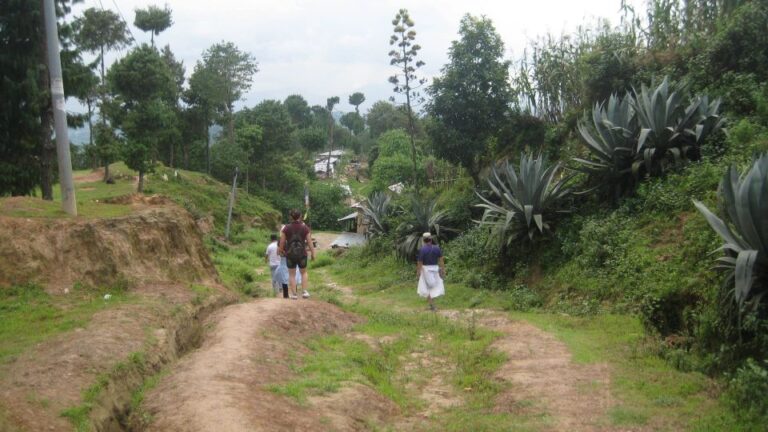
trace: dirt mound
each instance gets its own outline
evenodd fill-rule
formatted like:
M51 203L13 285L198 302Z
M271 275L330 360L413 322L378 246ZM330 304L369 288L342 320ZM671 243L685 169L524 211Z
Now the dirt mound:
M267 299L228 307L211 318L212 330L201 347L181 360L170 374L148 395L142 408L147 413L141 418L152 418L151 424L133 427L156 431L199 431L222 430L230 431L369 430L371 422L378 423L397 413L396 405L364 386L355 384L334 393L311 399L308 406L299 405L292 399L269 391L269 386L289 381L293 373L289 366L289 358L306 350L300 340L318 334L347 331L359 319L329 304L316 301L294 301L279 299Z
M205 283L218 281L218 275L202 240L199 229L188 212L175 205L142 209L131 215L117 218L85 220L81 219L31 219L0 217L0 287L28 283L37 283L47 287L50 291L62 291L77 282L92 286L110 286L116 284L141 284L171 281Z
M136 193L129 194L105 199L102 202L109 204L136 205L145 205L150 206L165 205L173 203L173 201L167 197L162 195L147 195Z

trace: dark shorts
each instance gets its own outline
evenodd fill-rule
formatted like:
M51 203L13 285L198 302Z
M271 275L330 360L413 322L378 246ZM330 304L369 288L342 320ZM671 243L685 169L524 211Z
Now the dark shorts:
M307 266L307 256L304 256L304 257L297 261L293 261L290 257L286 257L287 265L288 269L294 269L298 265L300 269L305 269Z

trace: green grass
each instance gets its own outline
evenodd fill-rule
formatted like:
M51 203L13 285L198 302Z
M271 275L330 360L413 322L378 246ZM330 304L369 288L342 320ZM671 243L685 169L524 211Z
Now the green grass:
M679 371L657 355L659 341L647 336L638 318L630 315L606 314L579 316L532 311L528 312L511 312L510 317L529 322L554 335L568 346L575 362L588 364L606 362L612 372L611 389L616 404L606 413L604 423L619 427L650 427L655 430L681 430L704 431L727 430L751 430L749 426L740 424L719 398L719 383L699 373ZM343 283L353 287L365 302L383 307L408 308L423 307L423 300L416 295L415 267L390 257L368 257L359 250L352 250L326 270ZM449 283L446 287L446 297L438 299L440 307L461 309L475 307L497 309L511 309L506 306L514 301L509 292L487 291ZM467 422L473 422L473 430L494 430L499 420L484 415L482 421L469 413L467 419L460 414L461 410L453 410L436 429L468 430ZM546 414L523 409L514 430L535 430L546 425L548 420Z
M68 295L50 295L39 287L32 285L12 287L0 290L0 360L0 364L7 363L26 350L41 342L61 333L85 326L96 312L117 305L132 301L131 296L124 294L122 289L90 289L76 285ZM106 292L112 295L109 300L104 300L103 296Z
M245 295L252 296L271 296L270 270L265 261L264 256L271 232L263 229L252 229L232 237L233 244L227 244L211 238L206 240L214 263L225 285Z

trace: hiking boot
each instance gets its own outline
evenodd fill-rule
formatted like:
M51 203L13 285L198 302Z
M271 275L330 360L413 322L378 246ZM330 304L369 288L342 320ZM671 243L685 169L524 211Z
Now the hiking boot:
M430 310L434 312L438 310L437 309L435 305L431 303L430 302L429 309Z
M308 291L304 290L302 296L302 298L307 299L310 297L310 293L309 295Z
M297 300L298 298L298 296L294 294L291 294L290 297L291 300Z

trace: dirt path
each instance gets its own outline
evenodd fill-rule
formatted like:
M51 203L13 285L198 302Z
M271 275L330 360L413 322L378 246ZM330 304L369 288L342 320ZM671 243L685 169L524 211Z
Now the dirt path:
M509 390L499 395L496 401L496 411L500 413L519 413L527 410L546 414L551 420L551 431L602 431L617 430L604 424L606 412L613 404L610 388L610 371L607 364L577 364L573 362L571 353L566 346L552 335L526 322L512 320L501 312L480 310L476 314L476 323L502 334L491 346L507 355L507 361L496 374L497 378L511 383ZM443 316L468 322L470 312L442 311Z
M151 431L264 431L327 430L330 424L336 430L365 430L365 424L381 424L398 410L395 405L367 387L360 385L350 386L339 392L311 399L309 406L301 406L288 397L270 391L269 386L290 380L294 373L289 367L289 360L307 349L300 343L304 339L316 335L347 331L359 319L327 303L315 301L291 301L280 299L265 299L223 308L208 322L211 330L201 348L180 361L158 387L149 393L144 406L152 421L146 428Z

